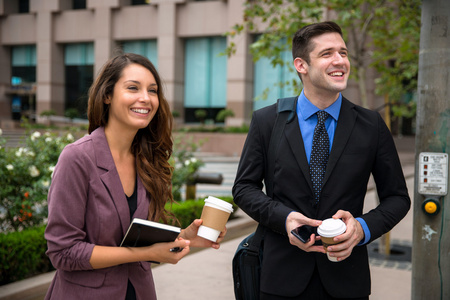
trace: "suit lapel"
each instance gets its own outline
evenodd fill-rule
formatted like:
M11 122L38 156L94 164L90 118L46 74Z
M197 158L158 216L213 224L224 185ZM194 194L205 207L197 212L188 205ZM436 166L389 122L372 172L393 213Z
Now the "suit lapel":
M350 136L354 125L356 121L357 114L354 110L354 104L343 97L339 118L335 132L332 148L328 161L323 184L325 185L326 182L330 176L336 164L343 152ZM284 133L299 166L304 176L309 179L308 182L312 192L312 183L310 178L309 165L307 161L304 144L298 123L297 116L296 116L293 121L287 124L286 125Z
M130 217L128 203L117 170L104 133L104 128L100 127L91 134L94 144L94 148L96 152L97 167L103 170L103 172L100 176L100 178L104 184L116 208L124 235L130 223Z
M339 114L339 118L335 132L331 150L328 161L324 179L323 184L324 186L331 174L336 164L343 152L351 134L354 125L356 121L357 115L354 109L354 105L349 101L343 97L342 102L341 109Z
M312 183L310 179L309 165L307 161L307 158L303 141L298 121L297 115L291 122L286 125L284 132L289 145L304 176L309 179L308 183L312 191Z

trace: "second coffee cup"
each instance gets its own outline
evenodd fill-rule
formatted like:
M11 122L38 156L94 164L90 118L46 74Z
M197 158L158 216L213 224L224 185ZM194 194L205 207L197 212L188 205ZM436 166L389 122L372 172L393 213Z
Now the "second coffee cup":
M198 231L198 236L200 236L211 241L216 242L219 236L220 232L224 229L230 215L233 211L232 204L217 198L210 196L205 199L205 204L202 213L201 218L203 222Z
M346 224L340 219L334 219L330 218L323 221L321 225L318 227L317 232L321 239L326 251L327 247L338 243L333 240L333 238L339 235L344 233L346 230ZM328 251L327 252L327 256L330 261L337 262L337 257L330 257Z

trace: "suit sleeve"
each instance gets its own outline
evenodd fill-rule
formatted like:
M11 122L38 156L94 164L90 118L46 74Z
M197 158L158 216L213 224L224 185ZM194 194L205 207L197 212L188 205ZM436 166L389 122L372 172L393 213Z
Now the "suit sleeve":
M278 233L286 235L285 222L288 215L292 210L278 201L273 200L263 192L263 182L266 175L267 161L267 153L273 122L268 122L267 114L268 110L261 110L253 113L252 120L249 131L241 156L233 189L233 195L235 203L246 213L262 225L267 227ZM275 111L271 114L275 117Z
M389 130L379 114L378 115L379 139L378 144L378 148L373 166L372 173L375 181L380 204L377 207L366 214L362 216L368 227L371 234L369 243L389 231L404 218L410 208L411 202L408 192L402 168L395 145L393 138Z

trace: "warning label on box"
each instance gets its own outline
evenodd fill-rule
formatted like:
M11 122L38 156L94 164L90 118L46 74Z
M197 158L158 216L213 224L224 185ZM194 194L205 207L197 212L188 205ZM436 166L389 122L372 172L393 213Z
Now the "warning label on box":
M426 195L447 195L448 175L448 153L440 153L424 152L419 154L419 193Z

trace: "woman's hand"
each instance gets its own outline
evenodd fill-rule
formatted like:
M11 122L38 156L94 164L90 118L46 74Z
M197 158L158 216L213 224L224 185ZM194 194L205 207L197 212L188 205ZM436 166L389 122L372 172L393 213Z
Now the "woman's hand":
M198 219L196 219L185 229L181 231L180 236L182 238L188 240L190 240L190 246L195 247L211 247L215 249L219 249L220 247L220 242L222 242L227 231L226 227L222 230L216 242L212 242L197 235L199 227L200 227L203 221L204 220Z
M190 241L179 237L176 241L167 243L156 243L151 246L142 248L148 248L147 254L152 255L145 261L151 261L163 263L177 264L181 259L189 253L190 249Z
M89 262L94 269L98 269L103 268L120 265L121 264L142 261L146 261L175 264L186 255L190 252L190 241L179 237L176 241L165 243L158 243L145 247L122 247L100 246L96 245L94 248ZM180 249L180 251L171 251L171 249Z

